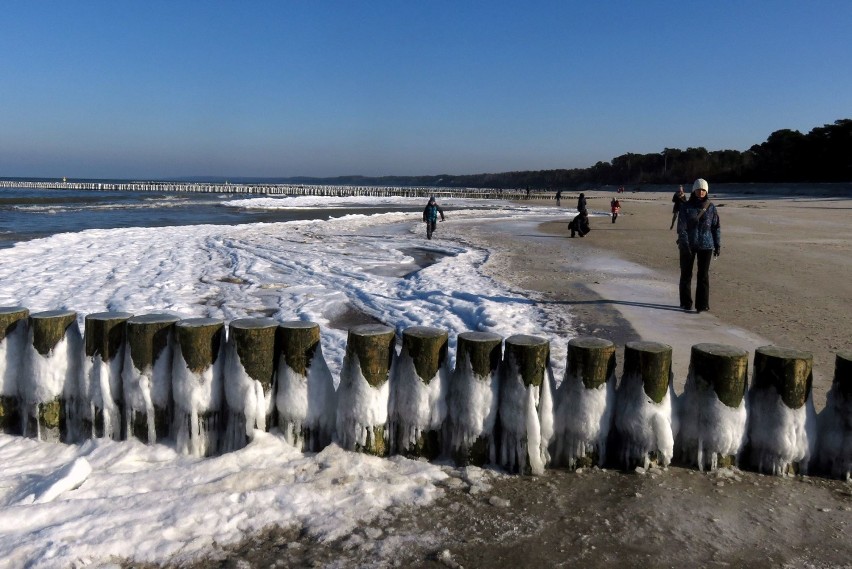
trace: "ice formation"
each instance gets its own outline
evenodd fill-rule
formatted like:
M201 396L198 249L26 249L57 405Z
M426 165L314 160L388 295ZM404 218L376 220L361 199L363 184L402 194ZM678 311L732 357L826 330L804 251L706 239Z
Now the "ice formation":
M676 401L677 413L680 419L678 437L679 452L683 459L697 465L699 469L717 470L719 457L738 456L745 442L747 419L746 399L744 396L738 407L731 407L723 403L709 383L690 369L683 393Z
M125 344L124 363L122 374L122 379L125 411L124 416L125 426L128 439L131 435L137 414L144 414L147 425L147 442L152 444L169 433L158 433L156 423L156 410L171 410L172 363L174 339L173 332L169 330L167 342L152 364L140 370L134 365L129 342Z
M320 451L332 441L336 429L337 396L332 375L323 355L321 345L317 344L313 355L306 367L306 375L297 372L288 365L284 354L280 356L277 377L276 404L279 426L286 440L291 444L302 450L316 452Z
M389 390L389 382L385 381L378 387L370 386L361 370L358 355L346 353L343 361L338 389L337 426L336 431L339 444L345 449L350 450L367 446L369 441L377 441L376 431L382 432L382 438L387 436L386 426L388 418ZM391 365L389 375L394 374L395 358Z
M843 391L836 381L828 393L826 406L818 416L818 435L819 445L818 462L820 470L827 473L836 478L841 478L848 481L852 480L852 397Z
M553 435L553 383L552 370L548 364L541 386L526 386L515 359L510 355L504 363L500 391L499 413L501 429L500 464L508 470L523 473L528 469L531 474L538 475L543 474L545 466L549 461L548 445Z
M17 325L0 343L0 397L18 398L19 394L19 378L22 374L24 349L27 341L27 319L21 319Z
M418 444L423 436L430 431L440 432L447 413L446 392L449 376L448 359L444 360L433 378L421 378L416 370L415 362L404 344L390 376L389 412L390 454L404 453Z
M668 466L672 458L674 449L674 439L677 433L677 418L672 411L672 403L675 397L670 376L667 392L659 404L655 402L645 393L642 378L638 373L627 373L622 378L616 394L615 430L618 437L619 452L622 465L629 468L637 463L645 467L649 466L652 453L656 455L657 459L662 466Z
M39 417L41 406L61 400L64 407L66 433L69 441L79 440L81 428L79 409L80 405L80 382L82 363L82 336L76 322L72 322L67 328L63 337L50 351L47 355L40 354L33 345L33 329L29 328L27 345L25 349L23 367L23 380L19 386L22 408L23 430L25 436L34 435L40 440L59 440L58 429L46 430ZM29 431L34 422L36 433Z
M603 465L606 458L606 447L612 423L612 416L615 403L615 392L616 378L614 373L602 384L596 388L586 388L582 377L566 368L564 379L555 394L554 405L554 435L552 444L554 465L563 465L573 469L577 464L577 460L596 454L598 459L598 465Z
M225 434L222 445L225 452L236 450L244 447L248 441L253 439L255 429L266 432L268 422L274 409L271 389L265 390L261 382L252 378L245 369L239 357L235 340L230 336L226 343L224 362L224 387L227 412Z
M449 449L451 453L467 456L477 439L482 439L487 446L489 463L496 463L496 452L497 448L494 431L498 413L500 378L499 369L485 376L481 376L475 373L468 354L463 351L458 358L452 374L447 397L447 423Z
M748 446L750 464L759 471L776 475L786 475L797 465L799 474L807 474L809 463L815 451L817 431L815 410L810 393L802 407L795 409L787 407L774 385L766 388L752 388L749 394Z
M92 435L100 433L105 437L115 440L121 439L121 417L120 406L122 387L123 351L119 351L109 362L104 362L100 353L90 357L85 355L83 363L83 376L81 388L82 395L81 400L84 406L83 417L92 424Z
M213 363L202 371L196 372L190 369L184 358L180 344L176 342L173 360L172 381L175 415L175 439L178 452L200 457L213 455L218 452L224 394L223 379L223 350L221 345Z

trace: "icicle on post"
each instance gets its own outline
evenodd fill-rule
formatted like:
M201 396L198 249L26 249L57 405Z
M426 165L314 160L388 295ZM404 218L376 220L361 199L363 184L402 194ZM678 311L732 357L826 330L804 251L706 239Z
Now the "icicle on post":
M501 383L499 412L501 431L500 462L508 471L536 475L542 474L547 461L546 438L542 436L542 421L552 421L552 412L549 389L545 381L549 361L550 345L547 339L529 335L514 335L506 339Z
M317 323L302 321L288 321L279 324L277 333L280 352L277 376L276 403L279 427L289 443L304 451L319 451L326 447L332 440L336 423L336 396L334 381L322 354L320 327Z
M29 311L25 307L15 306L13 307L0 307L0 432L15 435L22 435L22 430L19 397L19 379L22 370L24 350L26 342Z
M172 367L174 328L179 318L169 314L155 313L131 317L126 323L126 342L124 368L122 374L124 391L125 421L127 437L133 436L144 442L154 443L168 436L172 412Z
M123 367L124 346L126 337L126 321L134 315L124 312L104 312L90 314L85 317L84 326L85 353L83 383L84 403L88 408L83 411L84 431L94 437L106 437L116 440L121 439L123 396L121 372Z
M235 450L243 447L251 439L255 430L268 431L274 418L273 392L277 349L276 338L278 322L269 318L242 318L230 322L225 377L225 390L228 413L225 442L225 450Z
M674 450L674 436L672 404L674 397L672 382L672 347L663 343L637 341L625 344L623 374L616 395L616 407L614 420L621 466L628 470L636 466L647 468L653 462L665 467L670 463Z
M22 388L22 397L25 407L24 431L26 436L34 436L41 440L59 440L63 442L77 442L80 437L82 426L79 413L79 380L82 338L77 323L77 312L68 310L54 310L30 314L29 319L29 336L31 343L26 364L27 373Z
M447 398L448 408L447 426L448 434L445 441L446 450L460 466L474 465L480 466L497 461L497 441L495 432L499 403L499 368L502 357L502 336L486 332L463 332L457 336L456 365L451 377Z
M388 455L387 427L389 396L389 385L388 380L395 354L395 332L393 328L381 325L368 324L354 327L349 330L338 392L337 435L342 448L355 450L378 456Z
M444 330L431 327L414 326L403 330L401 353L390 379L391 383L389 428L392 454L402 454L411 458L423 457L432 460L441 454L441 430L446 414L446 388L450 377L447 369L448 333Z
M852 352L841 352L836 354L835 372L831 388L827 396L825 409L820 413L818 422L819 462L820 470L833 477L852 481Z
M555 396L553 456L553 465L571 468L586 467L603 464L606 457L606 447L611 425L615 393L616 349L614 343L608 340L594 337L576 337L568 342L565 376Z
M680 429L678 440L680 455L684 461L696 465L700 470L735 465L745 439L747 412L744 398L747 385L748 353L741 349L721 344L703 343L692 346L689 371L681 401Z
M753 383L749 392L750 418L748 430L749 446L749 460L752 466L760 472L782 475L807 473L809 461L816 450L816 415L811 398L813 356L808 352L795 349L773 346L766 346L756 349L754 357Z

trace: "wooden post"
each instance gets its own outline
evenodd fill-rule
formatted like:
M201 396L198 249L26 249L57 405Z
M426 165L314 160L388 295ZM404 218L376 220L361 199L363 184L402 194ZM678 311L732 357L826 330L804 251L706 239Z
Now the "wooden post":
M452 375L448 392L447 422L449 434L446 438L445 447L459 466L475 465L480 466L497 461L497 441L495 432L499 403L499 368L502 358L502 336L486 332L463 332L457 336L457 348L456 365Z
M172 386L174 395L175 411L176 445L179 452L196 456L213 456L219 451L219 440L223 422L221 418L222 404L224 396L222 354L224 343L224 323L221 319L209 318L194 318L182 320L175 325L176 346L173 364Z
M818 420L818 441L819 445L818 464L820 471L836 478L852 480L852 352L841 352L836 354L835 372L831 388L827 395L826 407L820 414Z
M121 375L125 351L126 321L134 315L123 312L103 312L86 315L85 320L85 354L83 380L83 420L84 432L89 436L106 437L116 440L121 440L123 423L121 412L123 404L122 380Z
M555 396L553 459L555 465L572 468L592 466L596 464L603 466L606 456L606 446L611 426L615 394L616 379L615 375L616 361L615 345L609 340L591 337L576 337L568 342L565 376Z
M169 314L155 313L145 315L133 316L126 321L126 343L123 376L125 429L128 439L132 436L144 442L154 443L168 436L172 415L172 365L174 338L174 327L180 318Z
M670 463L674 449L672 420L673 378L671 369L672 355L672 346L654 342L637 341L626 343L622 380L616 393L616 410L614 423L621 463L626 470L639 465L647 468L653 460L665 468Z
M413 458L423 457L432 460L441 454L441 439L440 434L446 414L446 399L445 390L450 377L447 367L448 333L438 328L415 326L403 330L400 357L390 377L391 386L389 407L390 413L389 428L390 432L391 454L401 454Z
M549 365L550 345L548 339L527 335L514 335L506 339L500 393L499 416L501 431L501 463L508 471L536 475L543 474L545 465L549 459L546 448L552 433L552 387L546 377Z
M27 326L29 313L28 309L18 306L12 307L0 307L0 432L15 435L22 435L22 424L20 404L19 378L22 374L27 335Z
M30 314L29 319L29 346L24 385L20 386L24 407L23 430L25 436L34 436L38 439L67 442L78 442L82 427L79 410L79 381L82 359L82 339L77 322L77 313L69 310L55 310Z
M366 324L349 329L346 350L342 367L338 392L337 430L339 442L343 448L380 456L388 455L387 427L389 392L388 378L395 356L395 332L393 328L381 325Z
M274 420L274 397L273 388L278 347L276 343L277 321L270 318L242 318L230 322L224 382L228 415L226 427L225 450L235 450L241 448L251 440L254 430L268 431Z
M277 376L276 403L279 427L290 444L305 451L320 451L331 443L336 427L337 398L333 378L323 357L319 325L313 322L289 321L278 325L279 344L281 348Z
M689 371L681 401L680 429L677 446L684 461L697 465L700 471L706 467L714 471L720 466L735 465L745 439L747 414L744 397L747 384L748 356L746 351L731 346L708 343L692 345Z
M748 431L750 464L759 471L777 475L806 474L809 462L816 449L816 415L811 396L813 354L796 349L771 346L764 346L755 350L753 384L749 392L750 416Z

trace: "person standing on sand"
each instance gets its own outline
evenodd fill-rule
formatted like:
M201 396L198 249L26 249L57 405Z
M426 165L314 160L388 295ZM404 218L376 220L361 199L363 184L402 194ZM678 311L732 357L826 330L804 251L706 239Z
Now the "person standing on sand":
M561 205L561 195L562 193L561 189L556 191L555 199L558 207Z
M577 207L578 213L581 213L587 210L587 202L584 193L580 193L578 199Z
M620 212L620 201L616 198L611 199L611 209L612 223L614 224Z
M680 307L685 310L691 310L693 306L691 287L693 267L697 258L697 278L695 300L696 311L700 313L709 309L709 269L712 256L718 257L720 253L721 234L719 217L715 206L708 198L709 186L706 180L699 178L694 182L692 193L688 200L680 204L678 215L678 241L681 274L679 285Z
M672 198L673 205L671 225L670 230L674 228L674 225L677 219L680 206L683 203L687 200L687 196L684 191L683 185L680 185L678 190L674 194Z

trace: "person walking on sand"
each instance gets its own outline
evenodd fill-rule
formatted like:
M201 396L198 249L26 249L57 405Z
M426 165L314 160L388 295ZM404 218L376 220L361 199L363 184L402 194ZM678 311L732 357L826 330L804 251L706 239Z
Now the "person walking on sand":
M693 183L693 190L688 200L680 204L677 227L681 275L679 285L680 307L685 310L692 310L693 300L691 292L691 284L693 269L697 258L697 278L695 300L696 311L700 313L709 309L709 269L712 257L720 256L721 236L720 222L716 207L708 198L709 186L706 180L699 178Z
M688 198L684 191L683 185L680 185L678 190L673 194L672 200L673 204L672 217L671 223L670 230L673 229L678 216L679 209L681 204L685 202Z
M575 233L582 237L583 237L590 232L590 227L588 217L588 212L584 209L573 218L569 225L571 232L570 238L575 238Z
M620 201L616 198L611 199L611 209L612 223L615 223L620 211Z
M587 207L587 201L585 196L584 193L580 193L578 199L577 207L578 213L586 211Z

